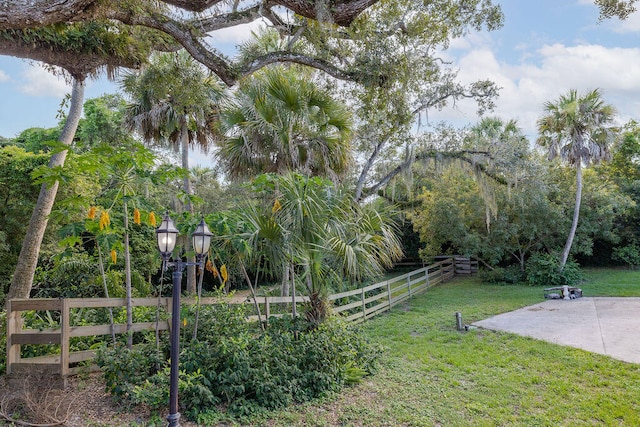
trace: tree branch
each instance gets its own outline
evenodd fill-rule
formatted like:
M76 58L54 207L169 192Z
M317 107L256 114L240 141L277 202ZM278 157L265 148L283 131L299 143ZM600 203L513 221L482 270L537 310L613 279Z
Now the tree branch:
M54 49L51 44L33 40L28 43L17 37L13 38L8 34L4 33L4 37L0 36L0 54L37 61L53 66L57 66L66 70L72 77L82 80L87 76L92 76L102 69L107 68L107 75L113 75L116 69L120 67L135 68L140 66L140 61L133 56L129 57L116 57L88 51L80 52L61 49Z
M134 14L124 10L110 10L106 17L117 20L128 25L139 25L158 30L171 36L181 45L185 48L193 58L204 65L211 70L227 85L232 86L237 80L238 74L230 64L222 56L217 54L215 49L208 47L199 40L203 34L188 23L181 22L153 11L149 11L145 14L138 13Z
M359 202L362 198L364 183L367 175L380 153L383 146L388 140L389 136L388 135L383 138L381 138L374 148L372 153L363 167L357 182L356 187L354 198L355 202Z
M473 83L466 87L460 84L447 81L433 89L427 96L422 97L427 99L419 103L411 113L415 115L431 108L442 106L447 100L452 99L454 104L461 99L476 99L479 105L479 114L487 110L492 110L494 107L493 99L497 97L499 88L492 82L487 80L481 80Z
M325 7L317 7L322 3L318 1L300 0L273 0L273 3L288 8L297 14L307 18L320 21L324 20L324 14L327 14L332 22L340 26L347 27L354 21L359 14L381 0L328 0Z
M204 33L218 30L244 24L250 23L262 17L261 10L263 5L256 5L252 7L241 11L232 11L231 13L212 16L193 21L194 27L199 28Z
M476 162L465 156L475 154L481 154L490 157L490 153L482 151L471 151L467 150L452 152L446 152L434 150L427 150L416 155L412 162L434 158L432 159L441 158L458 159L476 167L481 172L498 183L504 185L509 185L506 179L492 172L488 171L485 165ZM387 185L394 177L398 175L407 164L403 162L392 170L373 186L363 189L361 199L365 198L369 195L376 193L382 187Z
M225 0L165 0L164 3L189 11L194 12L202 12L224 1Z
M59 0L54 2L48 0L0 1L0 29L13 29L38 28L52 24L76 22L99 18L122 7L117 1L95 0ZM263 3L259 0L238 0L235 5L230 16L234 14L241 2L248 5L246 10L251 10L257 7L264 7L269 8L271 4L284 7L299 15L316 20L326 20L344 27L349 26L364 10L381 0L326 0L326 7L318 7L323 2L304 0L268 0ZM225 0L165 0L157 2L161 6L171 6L190 12L206 12ZM143 7L154 4L152 2L139 1Z
M233 86L242 75L250 74L263 67L273 63L291 62L309 66L321 70L338 79L363 83L380 80L364 74L347 71L332 65L329 61L291 52L273 52L256 59L246 66L240 68L202 40L208 32L252 22L263 17L279 28L287 25L269 8L274 5L280 5L304 16L315 19L321 11L308 8L316 3L305 0L267 0L263 3L252 1L252 6L242 10L200 19L180 20L162 12L155 4L142 1L142 10L129 8L119 2L104 2L96 0L62 0L57 2L55 7L47 8L48 1L36 0L9 9L5 2L0 2L0 28L39 28L46 24L97 19L111 19L130 26L140 26L159 31L172 37L177 44L185 48L193 58L207 67L229 86ZM73 74L87 74L87 70L94 70L102 66L117 67L134 67L140 65L130 60L112 59L62 53L56 49L49 52L29 46L4 41L0 46L0 54L32 59L63 67ZM380 0L328 0L331 18L337 23L351 22L361 11ZM160 2L188 10L200 11L216 5L220 0L207 0L195 1L175 0ZM20 20L18 17L29 12L33 18ZM155 46L159 50L168 50L166 42L161 46Z
M602 20L610 18L614 16L622 20L627 19L630 14L636 11L636 7L634 5L638 0L595 0L595 4L600 8L600 15L599 19Z
M53 2L49 0L35 0L31 1L0 1L0 29L13 29L36 28L56 23L77 21L83 19L92 17L95 14L96 4L101 3L97 0L69 0Z
M189 52L191 56L214 72L228 86L234 85L239 77L250 74L268 65L276 63L289 62L305 65L321 70L338 79L350 81L365 81L369 76L343 70L320 58L314 58L298 53L287 51L272 52L255 59L249 64L237 70L227 59L216 53L215 49L207 46L201 41L202 33L190 24L178 21L154 12L150 12L146 15L138 14L134 15L122 10L109 12L108 18L117 20L129 25L140 25L158 30L170 35ZM232 14L239 22L250 17L259 16L258 11L253 10L244 15ZM220 21L211 20L207 24L205 29L209 29L216 25L225 25Z
M285 62L295 63L312 67L323 71L335 78L342 80L359 82L367 80L365 76L349 71L343 70L333 65L327 61L319 58L314 58L298 53L287 51L278 51L269 53L255 59L249 64L240 70L240 74L245 75L251 74L259 69L271 64Z

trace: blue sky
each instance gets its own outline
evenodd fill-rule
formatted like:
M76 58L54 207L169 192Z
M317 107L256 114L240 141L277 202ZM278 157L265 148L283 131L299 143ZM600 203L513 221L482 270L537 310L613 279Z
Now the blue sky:
M535 138L535 121L541 115L544 102L554 100L571 89L583 91L600 87L606 102L613 104L619 110L619 121L625 122L632 118L640 119L640 13L636 13L623 23L616 19L598 22L599 11L591 0L500 0L505 16L504 27L498 31L471 34L463 39L455 40L445 54L459 70L459 79L468 82L483 78L492 80L502 87L494 114L504 119L516 119L527 135ZM430 114L430 120L444 120L460 124L476 122L475 106L470 103L460 103L456 108Z
M459 71L459 78L465 82L488 78L494 81L502 88L495 114L505 119L516 119L525 132L532 137L535 133L535 121L542 111L542 105L573 88L580 90L600 88L606 101L616 106L622 123L631 118L640 119L640 12L623 22L613 19L598 24L598 10L591 0L496 0L503 8L505 19L504 27L500 31L476 33L452 42L450 49L443 54ZM65 82L51 75L35 64L9 57L0 56L0 136L12 137L28 127L52 127L58 122L56 116L61 101L69 90ZM476 122L475 105L463 102L452 108L430 113L429 118L433 121L445 120L462 125ZM103 80L88 82L86 98L93 98L115 90L116 86ZM226 30L216 35L217 43L234 43L249 34L247 28Z

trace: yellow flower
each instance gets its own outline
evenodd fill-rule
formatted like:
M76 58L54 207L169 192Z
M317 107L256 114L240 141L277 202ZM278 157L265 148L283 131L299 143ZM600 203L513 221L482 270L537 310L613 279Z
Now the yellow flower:
M91 206L88 212L87 217L89 219L94 220L96 215L96 208L95 206Z
M153 211L149 213L149 222L151 226L155 227L157 224L156 217Z
M228 274L227 269L225 264L223 264L220 269L220 274L222 278L224 283L226 283L228 279Z
M117 252L113 248L110 252L111 257L113 265L114 264L116 264L117 260Z
M110 220L109 215L107 211L104 211L101 213L99 225L100 230L102 230L110 226Z
M140 225L141 222L140 217L140 211L136 208L135 207L133 217L134 223Z
M272 213L275 213L279 211L282 207L278 199L276 199L273 205L272 209Z
M205 269L210 272L212 273L214 272L214 268L212 263L210 259L209 258L205 264ZM215 278L215 273L214 276Z
M187 325L187 320L185 317L183 320L183 326L186 327Z

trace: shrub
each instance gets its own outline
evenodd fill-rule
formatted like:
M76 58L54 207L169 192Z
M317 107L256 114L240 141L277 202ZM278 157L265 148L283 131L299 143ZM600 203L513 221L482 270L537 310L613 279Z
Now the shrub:
M178 385L179 395L183 413L190 419L196 419L203 409L210 408L217 404L218 400L213 394L210 389L210 384L199 369L194 372L190 372L180 371ZM144 381L139 385L132 386L130 390L131 394L131 400L137 404L145 404L152 408L165 408L169 405L170 373L170 367L166 366L163 370L157 373Z
M612 258L617 261L621 262L627 265L631 268L635 268L640 265L640 248L635 244L631 244L626 246L614 248L612 254Z
M478 276L481 281L485 283L498 284L513 284L523 282L526 278L525 273L521 271L519 265L512 265L504 268L497 267L492 270L481 270Z
M198 338L182 344L180 360L180 411L193 420L203 417L211 418L221 402L226 409L227 416L241 420L259 413L315 398L339 389L346 384L356 382L374 370L379 351L370 345L355 329L336 319L329 320L313 329L302 319L270 319L266 332L260 332L255 325L245 322L244 311L224 304L202 312ZM100 354L99 363L103 369L108 388L113 394L127 398L133 403L142 403L155 408L165 407L168 401L169 370L167 366L153 373L155 351L150 344L146 344L135 351L103 349Z
M129 398L134 386L143 384L147 379L155 373L161 364L160 355L152 345L148 344L143 344L132 349L123 346L111 347L104 346L98 349L96 356L96 362L102 370L106 385L108 391L116 397L123 398Z
M531 286L544 286L549 287L572 286L579 282L582 277L579 265L574 261L569 259L565 265L564 269L560 272L560 263L558 257L552 254L544 253L536 253L528 260L526 269L527 281Z

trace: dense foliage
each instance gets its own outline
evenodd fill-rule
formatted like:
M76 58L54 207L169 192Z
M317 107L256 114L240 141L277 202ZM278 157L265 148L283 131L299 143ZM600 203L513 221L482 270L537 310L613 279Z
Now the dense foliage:
M304 402L337 390L350 383L358 381L375 370L378 350L367 342L356 330L337 320L328 321L316 328L309 328L309 324L301 318L270 319L267 329L262 332L255 325L246 321L246 309L237 305L220 304L206 307L201 313L197 339L184 340L180 358L180 411L193 420L219 412L223 407L227 417L240 419L263 411L282 407L295 402ZM102 368L108 389L114 396L135 404L145 404L157 409L165 408L168 404L169 376L167 347L156 349L152 343L139 345L134 349L104 347L99 354L98 362Z
M513 138L494 138L489 145L475 127L457 137L460 145L477 149L490 149L493 157L491 169L507 180L507 185L478 177L454 162L433 163L413 170L414 190L419 203L415 210L409 210L415 228L422 240L421 254L426 258L444 253L478 257L485 268L496 270L485 274L486 280L509 282L523 280L538 268L544 270L539 278L527 280L542 285L564 279L545 276L552 268L551 264L538 262L557 255L570 229L575 202L570 196L576 193L576 171L574 167L547 160L527 146L519 146ZM632 123L626 127L624 135L611 147L612 161L584 170L582 176L583 193L581 197L580 218L572 245L571 256L566 268L573 269L572 257L583 265L635 265L637 252L637 233L634 220L637 216L637 200L638 166L634 159L638 152L637 127ZM491 123L483 120L484 126ZM575 277L567 280L574 283Z
M18 256L25 230L27 225L24 220L31 212L35 203L38 189L31 178L31 173L37 168L47 162L48 156L44 154L36 154L25 150L17 146L8 146L0 148L0 174L2 181L0 188L0 297L1 300L8 289L12 271Z

